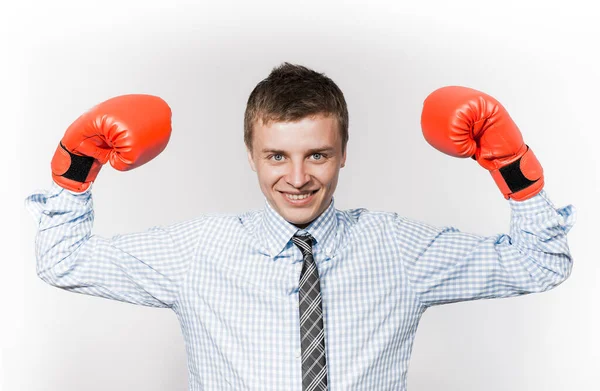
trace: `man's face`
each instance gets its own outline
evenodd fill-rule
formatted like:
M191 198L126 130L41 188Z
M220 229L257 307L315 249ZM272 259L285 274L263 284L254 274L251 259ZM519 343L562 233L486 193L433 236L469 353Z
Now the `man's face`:
M339 169L345 166L346 153L342 154L342 144L337 119L333 116L318 115L314 117L308 117L295 122L272 122L265 126L260 120L254 124L252 151L248 151L248 159L253 171L257 172L261 190L274 210L278 212L284 219L300 228L305 228L329 206L338 181ZM308 198L296 200L288 198L289 194L303 195L309 194Z

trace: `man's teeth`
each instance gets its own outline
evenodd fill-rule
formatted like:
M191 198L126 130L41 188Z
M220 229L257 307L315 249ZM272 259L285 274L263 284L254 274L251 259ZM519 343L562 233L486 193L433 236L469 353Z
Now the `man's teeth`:
M313 192L302 195L296 195L286 194L287 197L293 200L300 200L308 198L312 193Z

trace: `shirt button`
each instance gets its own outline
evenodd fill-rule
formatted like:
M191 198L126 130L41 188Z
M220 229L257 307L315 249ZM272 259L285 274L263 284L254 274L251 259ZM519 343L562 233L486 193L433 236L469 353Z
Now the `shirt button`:
M295 303L297 308L301 307L300 306L300 302L298 301Z
M301 349L297 349L296 352L296 358L300 358L301 356Z

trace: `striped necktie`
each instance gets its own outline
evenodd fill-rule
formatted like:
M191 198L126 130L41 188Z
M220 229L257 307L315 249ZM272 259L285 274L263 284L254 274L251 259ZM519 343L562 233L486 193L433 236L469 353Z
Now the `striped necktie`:
M312 253L312 236L292 236L292 241L302 252L304 261L300 276L299 289L299 308L301 339L302 363L302 382L304 391L327 390L327 374L323 320L319 276Z

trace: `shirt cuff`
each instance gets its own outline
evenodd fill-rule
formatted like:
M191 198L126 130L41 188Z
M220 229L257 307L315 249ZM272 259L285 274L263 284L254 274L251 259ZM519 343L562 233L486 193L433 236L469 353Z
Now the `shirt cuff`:
M512 212L517 215L531 214L535 214L546 209L550 208L555 209L554 204L550 200L543 188L539 193L532 197L528 199L521 201L517 201L509 198L509 202Z
M29 211L35 220L39 220L41 214L47 212L47 210L54 208L50 205L57 205L56 202L62 204L65 200L67 203L72 202L81 205L86 205L92 199L91 190L91 185L85 192L79 193L73 192L63 188L53 181L52 181L47 190L37 190L31 193L24 201L26 209Z
M85 191L81 192L75 192L64 188L59 185L55 182L51 180L50 190L49 188L50 193L54 194L58 194L62 192L68 193L75 196L84 196L82 195L88 196L91 191L93 185L93 181L90 185Z
M519 220L525 219L530 220L549 219L562 228L565 232L569 231L576 221L576 210L572 204L561 208L556 208L543 189L540 193L526 200L520 201L509 199L509 202L513 215Z

